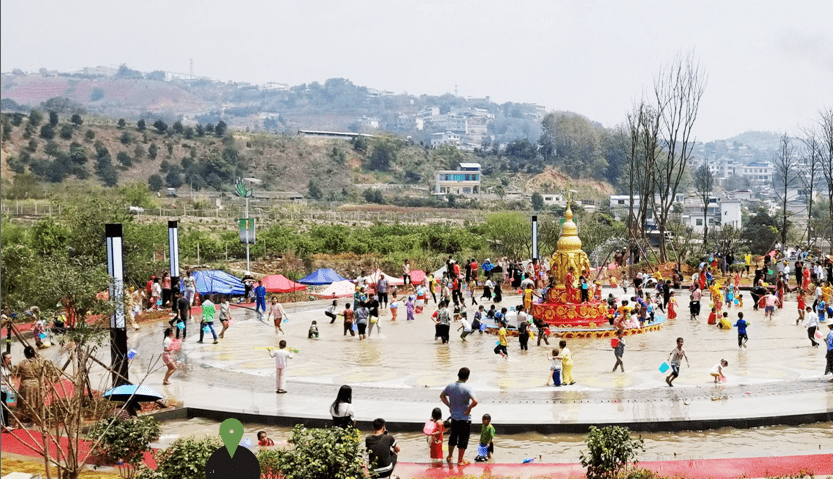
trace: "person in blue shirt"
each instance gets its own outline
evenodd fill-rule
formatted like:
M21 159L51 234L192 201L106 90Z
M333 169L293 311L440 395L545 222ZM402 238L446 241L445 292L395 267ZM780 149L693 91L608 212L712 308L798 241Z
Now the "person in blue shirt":
M748 340L748 336L746 332L746 328L750 323L743 319L743 313L738 311L738 322L733 326L738 328L738 342L739 348L745 347Z
M825 375L834 373L834 368L832 368L832 353L834 349L834 331L831 330L834 329L834 324L828 324L829 332L825 339L827 347L826 358L826 364Z
M260 315L266 312L266 298L267 292L261 280L259 280L258 285L255 289L256 303L256 312Z

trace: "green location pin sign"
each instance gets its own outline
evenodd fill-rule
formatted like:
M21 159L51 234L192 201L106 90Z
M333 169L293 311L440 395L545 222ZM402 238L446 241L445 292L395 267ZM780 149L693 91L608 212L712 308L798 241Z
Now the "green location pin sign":
M220 436L229 454L232 459L243 435L244 431L242 423L238 419L232 418L222 421L220 428Z

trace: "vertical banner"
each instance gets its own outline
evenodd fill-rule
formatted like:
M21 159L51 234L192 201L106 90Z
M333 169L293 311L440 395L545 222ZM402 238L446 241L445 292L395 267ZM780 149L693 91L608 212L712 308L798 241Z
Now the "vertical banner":
M532 218L532 259L538 259L538 241L537 236L538 232L537 227L537 215L533 215Z
M178 236L178 222L174 220L168 220L168 227L169 259L169 264L171 280L172 302L175 308L176 302L175 294L179 289L179 278L180 274L179 263Z
M111 316L110 326L111 346L111 367L113 371L113 387L128 383L127 337L125 328L124 293L123 239L122 224L105 224L108 274L110 278L109 296L116 309Z
M255 218L239 218L239 232L240 242L246 244L256 244L255 223Z

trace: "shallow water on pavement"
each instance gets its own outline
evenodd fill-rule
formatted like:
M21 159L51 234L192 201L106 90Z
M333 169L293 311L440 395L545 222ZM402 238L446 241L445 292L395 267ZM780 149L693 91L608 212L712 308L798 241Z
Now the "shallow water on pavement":
M454 379L459 368L466 365L473 371L469 383L477 391L506 393L544 388L549 371L549 353L559 340L551 337L549 346L530 341L529 351L520 351L517 339L510 338L508 361L493 353L496 336L475 333L462 342L453 324L450 344L444 345L434 338L434 325L429 318L434 309L432 304L413 321L405 321L402 313L394 323L388 310L380 319L381 335L375 330L366 341L343 335L341 322L330 324L323 315L324 308L288 313L289 321L282 324L286 334L275 334L271 325L261 322L249 309L233 309L237 321L218 345L196 343L192 332L179 357L199 372L201 366L241 372L257 376L273 376L274 368L266 350L284 338L290 347L300 349L285 373L290 381L390 388L441 387ZM676 385L709 387L712 383L709 370L723 358L729 361L727 385L754 384L800 378L820 377L824 368L824 349L811 348L804 325L796 325L795 302L788 301L784 309L776 312L773 321L765 321L762 312L754 312L748 297L742 312L750 323L748 348L738 349L736 330L722 331L705 323L710 300L702 300L702 315L699 321L691 321L683 307L678 308L678 318L667 322L661 330L627 337L624 359L626 373L610 373L614 358L609 339L567 339L574 361L573 375L577 383L572 389L640 389L666 387L658 368L675 346L675 338L683 336L690 367L683 363ZM151 333L143 331L132 342L142 353L136 366L141 367L143 359L159 353L161 336L155 330ZM307 330L312 320L318 321L320 339L307 339ZM513 296L504 300L504 306L514 305L519 297ZM738 309L730 309L730 316L735 319ZM679 297L680 305L688 302Z
M832 453L832 421L799 426L775 426L747 429L724 428L706 431L690 431L671 433L643 433L639 435L644 439L645 451L638 458L643 461L796 455ZM578 463L580 451L584 448L584 434L553 434L523 433L525 434L498 435L495 440L495 462L521 462L525 459L534 458L538 461L549 463ZM165 447L178 438L193 435L211 435L217 433L220 422L202 418L188 419L162 423L163 431L157 446ZM399 457L400 461L417 462L428 462L428 448L424 434L418 433L401 433L391 430L402 450ZM264 429L277 444L289 438L291 429L247 423L245 427L245 438L249 438L256 445L256 432ZM475 456L477 435L473 434L470 444L471 453L466 457ZM362 431L363 436L371 431Z

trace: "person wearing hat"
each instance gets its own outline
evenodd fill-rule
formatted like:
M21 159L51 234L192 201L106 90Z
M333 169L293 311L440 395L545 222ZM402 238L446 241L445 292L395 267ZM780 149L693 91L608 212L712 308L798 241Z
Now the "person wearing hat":
M829 332L825 340L827 346L826 357L826 362L825 375L834 373L834 368L832 368L832 356L834 348L834 330L834 324L828 323Z

